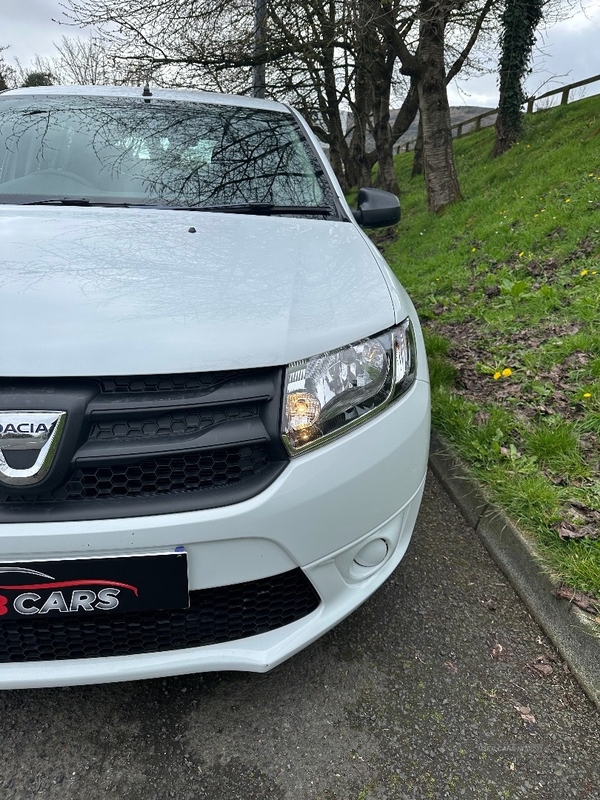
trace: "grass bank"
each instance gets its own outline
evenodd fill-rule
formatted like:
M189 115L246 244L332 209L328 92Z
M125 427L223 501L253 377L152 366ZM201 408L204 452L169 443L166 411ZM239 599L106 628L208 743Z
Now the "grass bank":
M402 194L403 218L392 240L380 234L380 244L390 264L413 298L425 328L432 381L434 426L450 440L491 495L535 542L542 561L556 579L586 595L581 603L600 616L600 96L527 116L524 136L518 145L500 159L490 160L494 130L487 129L455 142L455 156L465 199L437 217L428 213L422 179L410 179L412 154L397 156L397 168Z

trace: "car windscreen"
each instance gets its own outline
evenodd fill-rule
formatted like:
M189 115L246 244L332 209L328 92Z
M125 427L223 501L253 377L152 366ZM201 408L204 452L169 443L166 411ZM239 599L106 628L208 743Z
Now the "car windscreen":
M334 193L311 147L291 114L249 107L178 101L65 95L0 98L0 203L27 203L58 198L102 203L154 205L173 207L201 207L256 204L305 207L335 207Z

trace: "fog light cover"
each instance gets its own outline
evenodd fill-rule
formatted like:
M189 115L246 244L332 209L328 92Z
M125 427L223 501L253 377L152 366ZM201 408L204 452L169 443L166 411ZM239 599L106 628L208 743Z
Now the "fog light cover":
M369 418L407 390L414 381L416 370L415 340L408 317L402 324L381 334L317 356L290 364L286 373L286 380L282 438L290 454L295 455L323 444Z

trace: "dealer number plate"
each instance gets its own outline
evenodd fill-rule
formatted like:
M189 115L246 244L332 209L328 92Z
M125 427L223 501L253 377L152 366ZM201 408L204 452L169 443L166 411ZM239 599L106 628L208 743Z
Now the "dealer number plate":
M185 552L108 558L73 559L0 563L0 624L4 619L54 618L77 614L99 614L187 608L189 604L187 558Z

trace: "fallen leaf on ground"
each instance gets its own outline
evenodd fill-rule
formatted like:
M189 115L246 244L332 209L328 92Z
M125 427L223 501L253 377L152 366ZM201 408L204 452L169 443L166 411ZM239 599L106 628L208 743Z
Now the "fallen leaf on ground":
M568 522L572 522L585 525L591 528L594 534L600 535L600 512L578 501L572 500L563 507Z
M588 594L576 590L562 583L561 583L551 592L557 597L565 599L574 604L581 609L592 614L596 614L600 609L600 600Z
M588 525L583 525L577 526L564 521L558 525L558 534L561 540L574 540L586 538L592 539L598 537L599 533L598 529Z
M533 662L527 663L527 667L533 671L536 674L546 677L552 674L554 670L552 665L548 663L549 659L545 656L538 656Z
M518 712L523 720L523 721L531 724L535 724L536 720L529 706L523 706L515 703L514 707Z

